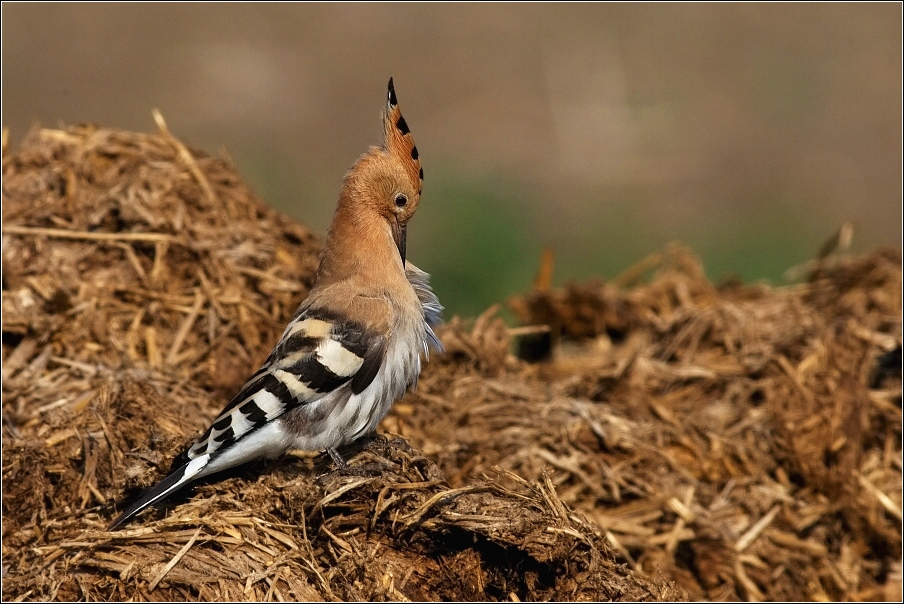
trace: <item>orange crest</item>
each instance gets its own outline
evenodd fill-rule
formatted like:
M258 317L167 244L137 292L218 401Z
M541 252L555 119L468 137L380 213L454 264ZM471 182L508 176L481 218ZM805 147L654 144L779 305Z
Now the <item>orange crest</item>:
M423 179L423 170L420 163L418 151L406 122L399 108L393 84L391 77L388 84L388 98L386 111L384 115L384 149L400 161L411 179L411 183L416 186L419 196L421 192Z

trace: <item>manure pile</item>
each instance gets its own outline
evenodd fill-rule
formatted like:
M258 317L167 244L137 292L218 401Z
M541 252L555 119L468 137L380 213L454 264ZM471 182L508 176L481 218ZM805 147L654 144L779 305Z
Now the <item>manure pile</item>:
M810 267L807 282L789 287L709 283L693 255L677 246L653 256L614 283L590 282L555 291L543 287L508 302L526 328L508 329L491 309L472 322L454 318L439 332L448 352L431 358L416 390L395 406L376 439L346 452L355 471L339 475L325 456L301 453L250 465L193 488L117 532L105 532L108 523L140 490L161 479L173 457L198 435L267 354L311 284L320 244L306 228L270 209L244 185L229 163L186 148L162 126L153 136L87 126L33 132L16 152L3 151L2 327L3 453L3 600L679 600L684 599L901 600L901 253L887 248L856 259L829 253ZM529 363L512 354L519 348L543 359Z

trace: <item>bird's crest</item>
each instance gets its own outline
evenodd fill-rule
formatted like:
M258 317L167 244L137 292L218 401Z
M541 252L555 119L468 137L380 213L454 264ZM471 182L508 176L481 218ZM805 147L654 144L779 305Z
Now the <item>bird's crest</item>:
M388 93L386 110L384 114L384 141L383 146L385 150L402 164L411 179L411 183L415 185L419 196L422 190L423 172L419 158L419 154L407 124L401 113L391 77L388 84Z

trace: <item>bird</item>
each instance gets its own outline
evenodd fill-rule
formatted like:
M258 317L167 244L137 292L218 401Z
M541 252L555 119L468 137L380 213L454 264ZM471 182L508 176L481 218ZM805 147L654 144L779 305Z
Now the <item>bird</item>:
M326 451L341 471L349 468L336 449L374 431L393 403L417 382L423 358L428 361L430 349L444 350L434 328L440 324L443 307L429 284L429 276L406 259L407 224L419 206L424 172L409 128L400 110L391 77L383 117L383 145L369 148L346 173L311 290L292 317L270 355L200 437L173 461L171 473L145 492L108 526L112 531L197 479L261 458L275 458L289 450Z

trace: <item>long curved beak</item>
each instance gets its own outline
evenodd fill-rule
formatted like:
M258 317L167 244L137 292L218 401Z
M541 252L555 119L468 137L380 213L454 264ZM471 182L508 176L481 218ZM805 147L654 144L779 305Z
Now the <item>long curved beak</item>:
M401 225L397 217L392 228L394 241L399 251L403 266L404 267L406 260L406 247L407 225Z

